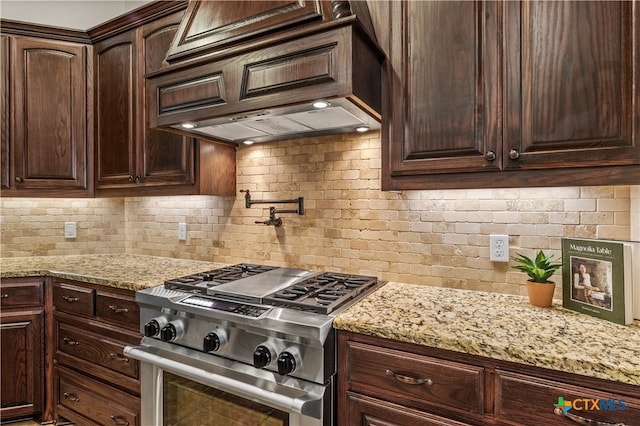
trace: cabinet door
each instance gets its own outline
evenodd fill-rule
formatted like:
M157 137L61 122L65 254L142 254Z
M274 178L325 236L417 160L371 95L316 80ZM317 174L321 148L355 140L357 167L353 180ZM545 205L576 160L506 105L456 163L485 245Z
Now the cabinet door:
M194 162L195 144L193 139L167 132L149 129L149 117L154 107L149 103L147 93L148 87L144 78L145 74L161 69L170 45L178 28L183 12L180 12L141 27L140 57L144 58L144 67L140 67L138 79L141 83L144 90L140 100L143 104L140 109L144 111L144 119L141 131L141 142L139 146L139 158L142 159L140 166L142 182L145 186L153 185L194 184Z
M640 45L640 3L621 1L557 2L549 1L504 2L505 69L504 160L505 169L528 169L640 164Z
M141 179L137 172L136 143L136 93L138 89L138 82L136 78L137 61L135 45L136 31L132 30L95 45L95 115L96 189L120 187L129 185Z
M86 79L87 47L82 45L27 38L16 38L12 59L12 113L14 122L11 129L12 161L14 174L12 183L16 188L45 189L83 189L87 187L86 158L86 120L87 116Z
M4 311L0 315L0 340L2 348L0 352L1 384L1 397L0 420L31 416L42 411L43 405L43 374L44 370L43 357L43 323L44 313L41 309L31 311L9 312Z
M399 29L400 33L392 36L390 48L390 104L386 118L390 134L385 135L388 155L383 155L385 173L392 176L500 170L500 155L496 128L497 94L493 88L498 86L496 67L497 47L495 26L496 4L492 2L462 2L452 1L432 2L393 2L391 9L391 31Z

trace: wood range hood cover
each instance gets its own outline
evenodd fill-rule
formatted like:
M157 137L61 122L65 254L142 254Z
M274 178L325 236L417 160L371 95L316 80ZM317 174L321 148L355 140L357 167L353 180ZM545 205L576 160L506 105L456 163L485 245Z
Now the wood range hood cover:
M150 115L150 126L201 138L237 144L246 141L263 142L312 136L379 129L381 117L381 89L383 54L376 42L366 1L322 1L318 0L276 1L199 1L191 0L167 55L165 68L145 76L148 87L148 105L156 111ZM311 105L318 100L326 101L329 105L321 110Z

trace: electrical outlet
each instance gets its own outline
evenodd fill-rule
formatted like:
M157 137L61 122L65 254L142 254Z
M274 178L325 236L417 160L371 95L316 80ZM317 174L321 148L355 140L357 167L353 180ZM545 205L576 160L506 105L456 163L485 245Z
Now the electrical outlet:
M509 235L490 235L490 260L494 262L509 262Z
M179 223L178 226L178 239L182 241L186 240L187 238L187 224L185 223Z
M66 239L71 239L76 238L76 222L65 222L64 225L64 235Z

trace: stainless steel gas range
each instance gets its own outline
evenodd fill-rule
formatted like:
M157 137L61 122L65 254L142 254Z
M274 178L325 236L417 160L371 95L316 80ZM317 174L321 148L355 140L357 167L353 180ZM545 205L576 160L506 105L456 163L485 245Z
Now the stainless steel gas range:
M141 308L141 329L144 335L140 345L125 348L125 354L141 362L141 425L273 425L306 426L334 424L334 379L336 371L335 335L332 326L334 315L383 284L374 277L276 267L244 263L215 270L169 280L162 285L136 292L136 299Z

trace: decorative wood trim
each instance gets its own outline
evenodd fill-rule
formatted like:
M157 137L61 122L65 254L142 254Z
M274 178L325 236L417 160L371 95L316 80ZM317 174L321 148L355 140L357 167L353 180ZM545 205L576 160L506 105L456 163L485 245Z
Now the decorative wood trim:
M88 44L93 43L86 31L74 30L60 27L48 26L31 23L4 19L0 19L0 27L3 34L19 35L64 41Z

